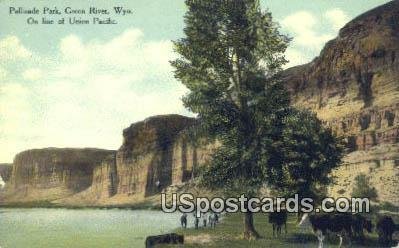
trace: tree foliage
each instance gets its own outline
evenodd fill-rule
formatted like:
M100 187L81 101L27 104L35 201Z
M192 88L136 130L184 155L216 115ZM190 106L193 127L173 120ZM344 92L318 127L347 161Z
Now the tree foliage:
M247 193L253 192L262 184L265 178L265 164L261 162L267 153L267 148L271 141L271 136L275 131L276 125L284 115L289 104L289 97L281 83L276 76L285 62L284 53L289 39L278 31L278 27L272 20L271 13L262 11L258 0L187 0L188 11L185 17L185 37L175 42L176 51L182 56L171 63L175 68L175 75L190 91L182 100L188 109L197 114L207 135L218 139L221 145L214 155L208 170L204 175L204 181L208 186L230 188L239 182L240 189L246 189Z
M301 197L310 197L315 199L320 198L326 185L332 183L332 178L329 173L340 164L344 145L343 141L335 137L330 129L324 127L321 121L317 118L315 114L309 111L292 109L290 114L285 117L282 122L284 128L279 137L273 142L267 167L268 183L283 195L288 197L297 194Z
M289 107L289 96L279 76L282 66L287 62L284 53L290 39L279 32L277 24L273 22L271 12L262 11L258 0L185 0L188 10L185 16L184 38L174 42L176 52L181 56L170 63L175 69L175 77L187 87L189 92L183 99L185 107L198 115L202 132L209 139L217 139L220 145L216 150L209 164L202 173L201 182L208 188L220 188L237 193L243 193L250 197L256 195L261 186L265 184L281 189L288 194L292 191L310 194L315 183L323 184L330 182L327 174L340 161L340 150L330 130L324 129L315 116L309 113L295 110ZM244 236L258 235L253 226L252 213L246 213L244 220Z
M369 180L365 174L360 174L355 177L355 182L352 193L352 197L363 198L369 198L370 200L377 201L378 197L377 191L375 187L371 187L370 184Z

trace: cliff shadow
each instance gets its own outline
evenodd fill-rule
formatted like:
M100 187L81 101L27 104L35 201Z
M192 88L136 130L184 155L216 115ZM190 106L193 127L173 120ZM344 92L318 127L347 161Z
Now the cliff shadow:
M172 184L173 159L173 144L175 139L172 135L168 135L161 132L160 134L159 132L160 138L157 143L157 151L154 155L148 167L147 180L145 188L145 197L151 196L159 193L165 188Z

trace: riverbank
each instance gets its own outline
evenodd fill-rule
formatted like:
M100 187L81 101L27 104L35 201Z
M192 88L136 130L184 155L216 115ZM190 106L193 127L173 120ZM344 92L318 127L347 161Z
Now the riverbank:
M287 235L282 234L279 238L274 238L271 224L268 223L268 218L267 214L255 214L254 219L256 229L262 237L261 239L248 241L242 239L242 231L243 225L242 214L228 214L218 226L214 229L207 228L201 228L197 230L193 229L184 229L180 228L176 230L176 233L181 234L185 236L185 242L184 246L171 246L165 245L160 247L216 247L227 247L231 248L240 247L262 248L267 247L311 247L318 247L318 242L316 236L312 234L311 230L302 230L296 226L296 215L289 215L287 226L288 231ZM358 243L353 242L351 247L359 248L362 247L379 247L378 242L377 234L374 229L374 232L370 234L366 234L366 240L363 246ZM338 238L330 238L325 243L326 247L336 247L339 243ZM375 216L373 216L373 222L375 225Z

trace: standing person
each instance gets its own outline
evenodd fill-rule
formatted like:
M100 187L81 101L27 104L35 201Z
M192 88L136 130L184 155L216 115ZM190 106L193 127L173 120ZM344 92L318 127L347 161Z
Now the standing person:
M199 225L199 219L194 212L194 223L195 229L198 229Z
M184 212L180 219L181 223L181 225L183 228L187 228L187 214L185 213Z
M219 223L219 214L218 213L214 213L214 216L215 224L218 223Z
M206 227L207 225L207 215L205 212L202 217L203 225L203 227Z
M211 228L214 227L214 216L213 218L214 214L215 213L211 213L208 218L208 221L209 225Z
M213 213L209 215L209 221L208 221L211 228L215 228L216 226L216 222L217 214L215 213Z

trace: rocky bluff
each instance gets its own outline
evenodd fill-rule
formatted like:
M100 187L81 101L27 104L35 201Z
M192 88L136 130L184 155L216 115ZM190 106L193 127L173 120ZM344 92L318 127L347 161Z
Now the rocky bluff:
M11 175L5 177L6 185L4 197L0 197L0 201L14 202L35 201L49 201L74 194L90 186L92 181L94 167L104 159L105 157L115 153L114 151L95 149L70 149L49 148L45 149L38 149L25 151L16 155L14 159Z
M134 123L123 131L123 143L116 153L106 158L94 168L92 182L89 188L71 197L58 200L57 203L65 205L119 205L136 203L150 197L157 195L171 185L180 184L189 180L193 177L194 168L205 162L211 152L211 146L197 146L192 143L187 131L191 127L196 124L197 119L176 115L164 115L151 117L140 122Z
M393 1L369 11L359 16L347 24L341 29L337 38L328 42L318 57L308 64L291 68L283 72L284 79L291 93L293 104L298 107L311 109L317 113L319 118L336 133L347 138L350 153L344 158L344 165L335 172L338 184L331 189L331 193L336 196L342 195L349 196L353 185L354 177L360 173L366 174L369 178L372 185L376 187L381 201L389 201L399 204L399 151L398 143L399 139L399 1Z
M346 137L348 144L348 152L342 165L333 173L337 180L335 185L330 188L330 193L334 196L350 196L355 176L361 173L366 174L372 185L377 189L380 201L388 201L399 205L399 106L399 1L394 1L362 14L341 28L337 38L328 42L318 57L310 63L285 70L282 75L291 96L293 105L315 111L320 119L338 135ZM0 197L0 201L21 201L49 199L56 203L64 205L118 205L136 203L144 199L149 199L172 185L177 185L192 179L195 168L206 161L211 153L214 145L198 146L191 143L187 129L196 124L196 119L175 115L153 117L133 124L123 132L123 143L118 151L57 149L36 150L24 152L16 156L10 178L6 185L6 196ZM0 166L0 175L5 175Z
M197 120L177 115L152 117L132 125L123 131L124 140L123 144L117 153L116 159L116 163L119 176L118 193L122 193L133 194L138 193L147 196L161 192L159 191L177 181L184 181L191 178L191 173L192 165L198 162L198 155L195 156L196 150L192 151L187 146L187 140L182 141L182 131L194 125ZM181 162L184 161L184 166ZM183 175L176 175L181 173Z

